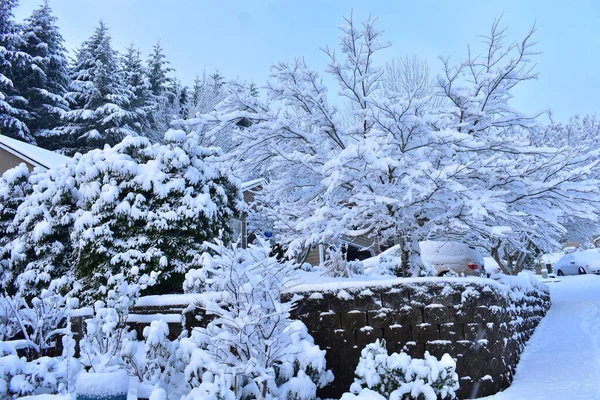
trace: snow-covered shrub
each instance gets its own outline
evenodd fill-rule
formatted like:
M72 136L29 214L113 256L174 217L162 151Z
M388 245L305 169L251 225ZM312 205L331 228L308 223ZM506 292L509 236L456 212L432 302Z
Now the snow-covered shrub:
M42 357L29 361L24 357L19 357L14 349L10 349L8 343L4 343L0 352L0 397L7 398L16 398L30 394L43 393L56 393L68 391L72 388L74 379L81 370L80 362L74 358L74 342L71 335L64 335L63 340L63 355L56 357Z
M175 372L173 369L174 359L176 355L176 343L171 342L168 338L169 330L168 324L163 320L153 320L149 326L145 327L143 333L144 341L142 342L128 338L125 340L121 351L121 355L130 373L138 378L141 383L152 386L158 383L167 384L171 381Z
M200 395L210 398L273 398L307 400L316 398L316 389L332 381L334 375L326 369L325 352L315 345L304 323L289 319L293 303L280 303L280 294L296 266L291 262L281 262L269 255L271 250L268 245L262 244L245 249L233 248L220 245L209 245L214 255L205 255L203 261L211 272L206 282L209 293L200 296L200 307L212 320L203 328L198 327L193 330L190 338L181 341L186 353L185 357L189 362L185 370L186 379L193 389L187 397L191 399Z
M397 256L392 254L382 253L379 257L379 262L373 267L369 273L371 275L382 275L401 276L402 272L400 256Z
M125 325L126 320L126 316L119 312L117 308L107 307L105 303L101 301L97 301L94 305L94 316L86 321L86 330L84 335L80 342L81 360L82 364L87 368L95 372L113 371L119 368L123 361L120 359L121 347L127 333Z
M60 335L65 335L69 333L67 327L69 309L77 304L77 299L62 295L51 290L42 290L39 297L34 297L28 300L18 293L12 296L0 295L0 340L9 340L17 336L25 340L27 344L27 356L31 359L46 355L53 350Z
M387 399L413 399L424 400L449 399L455 398L455 392L459 387L457 374L455 372L456 363L447 353L439 360L425 352L425 359L415 359L404 353L393 353L389 356L384 341L378 341L368 345L362 350L360 359L355 372L357 377L350 390L360 398L366 398L369 391L375 391ZM370 390L362 396L361 392L366 389ZM345 396L349 399L354 397Z
M329 247L326 251L326 256L323 274L324 276L337 277L349 277L350 273L348 263L345 258L345 256L342 252L340 248L333 247Z
M364 266L361 260L354 260L347 263L348 269L351 275L364 275Z
M131 284L139 284L141 291L155 283L160 286L157 291L180 291L183 276L201 250L203 241L219 238L229 241L230 231L228 221L237 214L241 197L239 182L229 176L219 159L220 149L201 147L197 134L171 130L165 134L165 144L156 144L143 137L128 137L115 146L80 154L64 166L46 171L37 170L30 175L21 166L0 180L0 228L11 233L0 237L0 276L3 289L14 287L27 294L36 295L53 280L60 278L83 283L86 303L102 298L111 288L110 278L119 274Z
M13 222L19 205L32 190L29 181L30 171L24 163L8 170L0 177L0 287L11 292L13 291L14 270L10 267L10 256L13 243L12 242L17 236L16 228Z
M165 136L165 145L151 144L146 138L130 137L114 147L90 152L78 159L78 183L85 208L77 218L72 236L76 244L76 267L79 275L95 281L104 282L114 273L123 273L129 282L135 282L140 278L153 272L160 272L158 283L163 291L180 291L184 275L205 241L217 238L229 239L230 229L228 222L236 213L239 189L234 182L218 165L219 149L199 147L199 137L180 131L169 131Z

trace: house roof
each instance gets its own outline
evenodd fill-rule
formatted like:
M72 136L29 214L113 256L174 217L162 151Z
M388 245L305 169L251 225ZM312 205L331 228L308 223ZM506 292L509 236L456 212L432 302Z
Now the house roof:
M16 156L26 162L38 167L48 169L62 165L68 162L71 158L48 150L10 138L0 134L0 148L1 148Z
M241 188L243 191L252 189L264 184L266 179L262 178L258 178L253 180L247 181L241 183Z

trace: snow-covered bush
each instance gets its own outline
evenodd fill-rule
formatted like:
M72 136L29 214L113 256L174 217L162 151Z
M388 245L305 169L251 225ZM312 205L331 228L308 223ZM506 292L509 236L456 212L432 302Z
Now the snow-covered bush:
M333 247L329 247L326 251L326 256L323 274L324 276L337 277L349 277L350 273L348 263L345 258L345 256L342 252L340 248Z
M70 331L70 324L67 324L68 333L62 337L63 351L61 355L56 357L43 356L30 361L23 357L19 357L15 348L8 342L0 342L0 397L7 398L16 398L30 394L43 393L56 393L68 391L72 388L74 379L81 370L80 362L74 357L75 351L75 342Z
M315 345L304 323L289 319L293 303L280 303L280 294L296 266L291 262L280 262L274 257L268 256L271 250L268 245L262 244L243 249L227 247L220 245L209 245L214 255L204 255L204 262L210 273L206 283L211 292L200 296L198 307L206 313L210 321L205 327L193 329L190 339L182 340L182 348L186 349L185 357L189 362L185 370L186 380L193 389L188 396L189 400L200 395L210 398L264 399L269 398L307 400L316 398L316 389L332 381L334 375L326 369L325 352Z
M367 399L373 390L387 399L413 399L424 400L449 399L455 398L455 391L459 389L458 377L455 371L456 363L447 353L439 360L425 352L425 359L415 359L404 353L393 353L389 356L384 341L378 341L368 345L362 350L360 359L355 372L357 377L351 387L351 391L360 399ZM350 400L357 397L346 395L342 398Z
M122 360L120 359L121 347L127 333L125 325L126 316L119 312L117 308L107 307L105 303L101 301L97 301L94 305L94 316L86 321L86 330L84 335L80 342L81 356L81 362L87 368L95 372L113 371L118 369L122 364Z
M348 269L351 275L364 275L364 266L362 262L363 261L358 260L348 261Z
M64 296L51 290L42 290L39 297L34 297L28 300L18 293L12 296L0 295L0 340L8 340L17 337L24 339L27 344L27 355L29 359L33 359L53 351L59 336L68 334L68 314L70 309L77 304L77 299L68 296Z
M217 157L221 154L218 149L200 147L198 136L180 131L169 131L165 136L165 145L151 144L147 139L130 137L114 147L90 152L78 160L78 180L82 203L86 205L75 222L72 236L75 243L77 274L96 282L105 282L114 273L123 273L128 281L135 282L153 272L160 272L158 283L162 292L181 290L183 275L189 268L196 255L202 250L202 242L216 238L229 239L230 230L228 221L235 216L240 192L234 181L218 166Z
M12 242L17 236L16 228L13 222L19 205L32 190L29 181L30 172L25 164L21 164L7 171L0 177L0 288L12 292L14 291L13 283L14 277L14 271L10 266L10 256L13 243Z
M121 355L130 373L138 378L139 382L149 386L153 386L159 383L166 385L174 378L175 372L173 366L175 362L177 342L172 342L168 339L169 329L168 324L163 320L153 320L149 326L145 327L143 331L144 341L142 342L128 338L124 342L121 352Z
M97 299L104 299L105 294L122 279L138 285L141 291L154 284L162 285L158 291L180 290L183 276L201 250L203 241L219 238L228 241L231 232L227 222L238 213L240 195L239 184L221 166L219 149L202 147L196 134L170 130L165 136L165 144L155 144L142 137L128 137L115 146L80 154L64 166L29 174L20 166L0 180L0 226L10 233L0 237L0 272L4 289L14 286L26 294L39 295L39 290L60 277L63 284L77 280L84 286L83 300L90 303ZM108 282L116 275L121 275L117 281Z

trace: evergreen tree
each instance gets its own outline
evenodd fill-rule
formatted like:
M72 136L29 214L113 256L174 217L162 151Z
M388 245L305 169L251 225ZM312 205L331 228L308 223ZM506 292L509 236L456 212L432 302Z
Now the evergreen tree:
M154 47L148 61L148 77L152 91L155 96L163 96L167 93L172 82L168 75L173 69L170 67L159 41L158 41Z
M150 83L140 57L140 50L136 48L132 44L127 49L122 61L122 66L124 81L128 90L131 94L128 108L132 113L132 119L130 124L137 132L142 133L149 128L149 118L152 112L156 107L156 101L152 92Z
M22 86L21 93L27 100L27 109L29 113L28 127L38 143L44 147L52 147L51 138L46 138L52 134L52 129L60 124L60 118L68 108L68 103L64 97L69 87L68 64L64 42L56 24L57 18L53 15L47 0L28 17L22 27L23 35L22 50L30 56L34 67L18 79Z
M31 71L31 57L19 50L22 46L22 39L18 27L15 23L12 10L18 4L18 0L0 0L0 126L2 134L31 143L36 143L26 124L28 114L25 108L27 101L20 95L15 77Z
M135 117L134 113L129 110L129 102L132 96L131 92L125 87L118 63L118 54L111 46L111 38L105 23L101 20L99 25L92 36L84 42L76 54L76 58L71 73L71 91L66 95L71 105L72 110L64 114L63 119L66 123L58 130L69 143L63 143L63 151L67 154L101 147L105 144L114 145L122 140L127 135L136 133L129 124Z
M174 70L170 67L159 41L154 47L147 62L148 79L150 84L150 88L154 98L154 108L151 113L150 118L150 122L151 126L148 132L148 136L156 141L162 141L162 137L166 131L170 128L170 123L179 113L177 101L177 94L179 90L179 83L167 75Z

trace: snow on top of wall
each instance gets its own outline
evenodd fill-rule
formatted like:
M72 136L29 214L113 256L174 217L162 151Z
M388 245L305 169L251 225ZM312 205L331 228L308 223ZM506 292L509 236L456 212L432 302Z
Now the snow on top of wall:
M18 156L28 162L48 169L60 166L68 162L71 158L54 152L1 135L0 136L0 147Z
M444 282L451 283L475 284L480 285L496 286L498 289L503 290L504 286L496 280L469 276L470 277L429 277L409 278L393 277L381 275L367 276L355 276L348 278L342 278L326 277L314 272L299 272L297 278L293 280L287 292L291 293L310 292L335 292L347 289L364 289L376 287L389 287L398 285L432 283L440 283Z
M103 398L121 394L128 392L129 384L129 379L126 370L120 370L115 372L95 373L82 373L78 376L76 384L76 391L77 395L84 395L91 397Z

